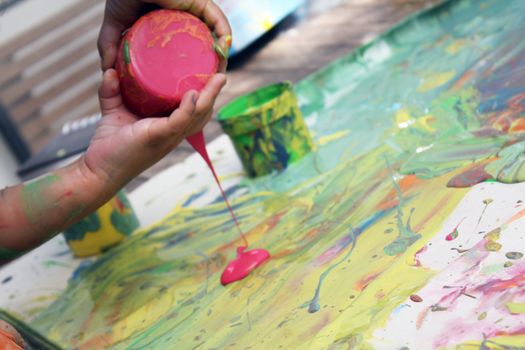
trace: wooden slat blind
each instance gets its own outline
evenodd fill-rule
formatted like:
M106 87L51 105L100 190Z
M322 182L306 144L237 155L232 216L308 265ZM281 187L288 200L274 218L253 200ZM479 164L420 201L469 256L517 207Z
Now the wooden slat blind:
M0 46L0 102L9 117L33 152L37 151L53 137L67 120L85 117L87 112L92 113L98 111L98 103L95 97L101 75L99 61L96 52L96 37L102 21L104 5L104 0L82 0L71 5L44 22L21 34Z

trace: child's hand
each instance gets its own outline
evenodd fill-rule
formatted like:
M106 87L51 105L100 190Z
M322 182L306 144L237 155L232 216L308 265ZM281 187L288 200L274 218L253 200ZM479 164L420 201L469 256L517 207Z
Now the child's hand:
M115 69L109 69L104 73L103 82L99 90L99 95L102 114L102 118L84 158L87 168L101 179L110 183L114 183L117 188L123 186L134 177L158 161L176 147L184 138L201 130L211 117L215 100L226 80L225 74L215 74L200 93L191 90L185 94L179 107L169 117L151 118L140 119L125 108L120 94L118 77Z
M165 8L181 10L187 11L201 18L215 33L218 39L217 46L217 50L221 58L221 63L219 66L219 72L225 72L226 68L227 55L231 44L231 29L228 21L226 17L219 7L211 0L106 0L106 6L104 20L99 34L98 43L99 52L102 60L102 69L105 70L114 67L117 54L117 50L122 32L131 26L139 17L145 13L145 5L152 4Z

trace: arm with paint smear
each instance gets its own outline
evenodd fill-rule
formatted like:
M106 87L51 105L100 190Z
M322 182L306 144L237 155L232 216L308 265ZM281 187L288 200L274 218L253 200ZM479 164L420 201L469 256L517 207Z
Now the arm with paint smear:
M114 67L117 55L118 45L123 31L130 27L140 16L151 10L159 7L163 8L187 11L202 19L214 33L217 39L215 48L221 59L219 67L219 72L225 72L232 38L230 25L225 15L219 7L211 0L107 0L106 5L103 23L98 38L98 47L102 63L102 69L105 70Z
M140 119L125 108L121 98L117 73L113 68L105 71L99 93L102 117L95 134L85 154L72 164L30 182L5 189L0 192L0 262L10 260L24 252L40 244L95 210L117 193L125 184L173 150L184 138L201 130L210 118L215 100L226 80L224 74L216 74L201 92L190 91L186 93L179 107L168 118L150 118Z

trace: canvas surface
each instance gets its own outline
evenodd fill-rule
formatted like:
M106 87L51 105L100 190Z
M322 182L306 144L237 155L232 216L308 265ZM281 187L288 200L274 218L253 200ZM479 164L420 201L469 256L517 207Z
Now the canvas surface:
M232 201L252 248L266 248L273 257L246 279L223 288L218 279L227 262L234 257L239 238L224 205L220 202L200 209L181 208L75 273L63 295L32 322L39 331L65 347L80 349L193 349L340 349L517 349L525 347L525 261L525 227L524 184L509 184L525 180L525 111L525 2L518 0L451 0L404 23L373 42L300 82L296 89L304 115L319 149L280 174L242 183L250 192Z

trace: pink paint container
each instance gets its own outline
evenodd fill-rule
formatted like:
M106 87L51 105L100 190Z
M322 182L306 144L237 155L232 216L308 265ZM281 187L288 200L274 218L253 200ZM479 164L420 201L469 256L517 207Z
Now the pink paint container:
M214 39L208 27L200 19L189 13L182 11L162 9L150 12L139 19L123 36L118 54L116 67L121 84L121 92L126 106L134 113L141 117L156 117L167 116L179 105L182 98L187 91L192 90L200 91L217 71L219 62L219 58L214 48Z

